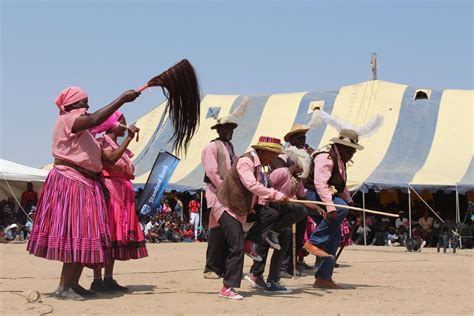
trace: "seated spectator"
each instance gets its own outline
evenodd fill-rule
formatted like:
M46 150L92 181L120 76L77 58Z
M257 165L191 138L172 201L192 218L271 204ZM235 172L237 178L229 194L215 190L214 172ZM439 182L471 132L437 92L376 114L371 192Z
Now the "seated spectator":
M10 241L19 241L23 240L22 233L20 229L19 228L18 224L14 223L5 228L4 232L5 234L5 240Z
M378 227L377 231L376 231L373 239L371 245L381 246L385 246L387 243L388 232L386 228L385 227L385 223L383 222L381 222Z
M369 242L367 239L368 235L371 231L370 227L367 224L365 227L362 225L358 227L357 232L357 236L358 236L355 243L359 245L363 245L364 243L364 234L368 244Z
M424 240L425 240L426 237L424 232L420 225L419 224L415 224L413 227L412 234L412 238L418 237Z
M407 219L404 211L399 211L399 217L396 219L395 224L395 228L398 229L402 226L406 227L410 226L408 224L408 219Z
M193 231L190 224L186 224L185 229L183 232L183 241L186 242L193 242Z
M387 236L387 245L390 246L396 247L401 245L400 240L400 238L396 231L394 227L389 227L388 233Z
M434 221L433 217L431 217L428 211L425 211L423 217L420 218L418 222L421 227L421 229L423 230L424 238L422 239L426 240L429 240L431 236L431 233Z
M157 223L155 218L153 216L145 226L144 233L146 239L150 242L156 242L158 239L158 230L159 226Z

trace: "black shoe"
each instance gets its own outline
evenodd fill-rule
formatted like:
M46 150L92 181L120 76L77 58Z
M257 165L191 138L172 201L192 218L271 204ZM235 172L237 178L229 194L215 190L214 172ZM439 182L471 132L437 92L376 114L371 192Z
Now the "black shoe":
M273 231L270 231L267 236L266 239L266 241L270 246L271 247L276 250L281 250L281 246L278 239L279 234Z
M54 295L56 298L64 300L83 301L85 300L85 298L77 293L71 288L63 289L64 288L59 288L55 291Z
M72 289L78 294L82 296L89 297L93 297L98 295L94 292L86 289L81 286L81 285L78 284L73 286L72 285Z
M335 263L334 267L337 268L339 268L341 266L337 263Z
M108 279L104 279L104 281L103 281L106 285L108 287L114 290L115 291L124 292L128 292L129 290L129 288L122 286L117 283L117 281L112 278Z
M312 270L315 268L310 266L303 261L301 262L297 262L297 269L300 270Z
M279 283L274 281L269 281L268 280L267 285L264 291L268 293L288 294L289 294L293 293L291 289L287 289L286 287Z
M100 279L96 280L95 280L91 283L90 290L95 292L106 293L115 293L115 290L111 288L101 279L99 280Z

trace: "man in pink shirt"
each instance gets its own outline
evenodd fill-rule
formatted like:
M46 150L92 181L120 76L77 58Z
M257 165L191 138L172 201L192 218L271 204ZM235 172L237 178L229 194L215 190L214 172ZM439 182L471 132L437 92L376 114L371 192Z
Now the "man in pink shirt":
M358 144L358 135L356 131L348 129L341 129L339 137L331 139L332 143L328 151L323 151L313 155L314 159L314 184L316 192L315 199L332 204L349 205L353 203L346 185L347 178L346 169L346 163L350 161L357 149L361 151L364 147ZM335 255L341 239L341 232L340 225L349 212L348 209L331 206L326 206L326 214L324 219L320 222L308 241L304 245L305 249L312 254L321 257L321 261L315 274L316 279L314 285L314 287L335 289L340 288L332 279L333 270L335 265Z
M283 203L288 202L288 196L274 189L267 187L268 180L262 168L269 165L282 151L283 147L278 139L267 137L260 137L258 143L252 146L253 150L241 156L228 172L217 192L217 199L212 210L212 215L222 228L228 247L228 254L225 264L225 271L223 279L223 286L219 293L220 297L240 300L244 298L232 289L240 287L244 258L244 233L242 224L247 223L247 215L254 212L254 208L259 199ZM279 213L259 213L259 221L257 225L259 232L255 235L264 240Z
M228 171L231 167L233 162L237 160L231 140L233 135L234 129L239 125L231 121L223 123L219 120L211 129L215 129L220 137L215 139L205 146L201 156L201 160L205 171L204 180L206 184L206 198L209 212L215 204L217 199L216 194L217 188L221 185L224 178ZM222 229L218 224L211 211L210 220L210 229L206 255L206 264L204 272L204 278L209 279L219 279L224 273L225 261L228 247Z

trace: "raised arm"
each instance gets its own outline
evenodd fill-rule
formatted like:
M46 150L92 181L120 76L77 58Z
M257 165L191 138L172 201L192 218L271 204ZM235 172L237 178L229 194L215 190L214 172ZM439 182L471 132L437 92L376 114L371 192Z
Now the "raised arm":
M135 135L139 130L138 128L134 126L130 126L129 128L128 126L128 134L124 141L122 143L117 149L113 150L104 150L102 153L102 160L105 164L110 165L114 165L122 156L126 150L131 141L133 140Z
M123 104L134 101L140 94L134 90L129 90L124 92L121 96L108 105L104 107L89 115L84 115L77 118L74 123L72 129L72 133L77 133L97 126L101 124L111 115L123 105Z

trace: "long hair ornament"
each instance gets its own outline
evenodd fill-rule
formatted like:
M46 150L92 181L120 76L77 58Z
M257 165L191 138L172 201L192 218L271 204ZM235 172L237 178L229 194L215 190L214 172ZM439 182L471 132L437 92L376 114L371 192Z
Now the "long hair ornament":
M178 154L182 151L186 152L190 141L197 129L200 117L200 89L196 73L193 67L188 60L184 59L178 63L159 75L151 79L144 85L135 91L140 92L148 88L158 86L162 88L164 94L168 101L163 115L168 115L173 125L173 134L170 141L173 141L173 148Z

